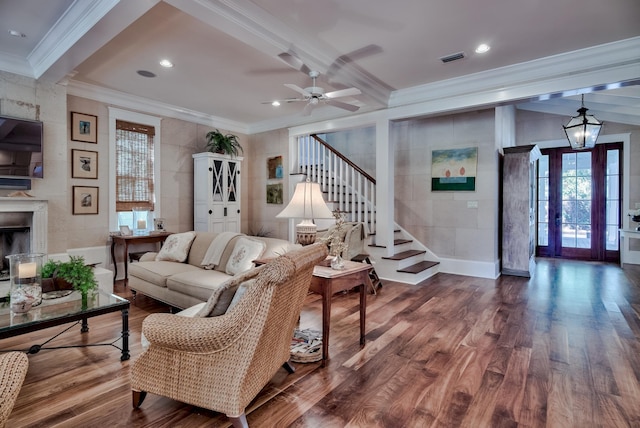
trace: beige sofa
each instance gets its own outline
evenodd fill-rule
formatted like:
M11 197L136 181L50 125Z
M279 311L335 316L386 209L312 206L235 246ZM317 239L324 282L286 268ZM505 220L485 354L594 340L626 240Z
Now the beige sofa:
M212 269L203 269L203 261L210 250L211 244L219 234L212 232L195 232L195 238L191 244L186 261L182 263L174 261L156 260L157 253L151 252L144 254L138 262L130 263L128 284L134 293L138 292L181 309L187 308L199 303L207 301L213 289L233 276L226 273L227 266L237 241L242 237L264 242L266 247L260 258L274 258L302 246L281 239L240 235L233 238L227 242L221 254L219 263Z

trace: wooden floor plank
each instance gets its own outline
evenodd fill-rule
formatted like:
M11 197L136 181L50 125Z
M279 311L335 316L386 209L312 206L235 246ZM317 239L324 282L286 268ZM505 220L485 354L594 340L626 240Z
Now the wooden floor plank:
M281 369L248 407L248 422L252 427L491 427L640 427L640 266L626 265L623 271L618 265L538 258L533 278L506 276L493 280L440 273L416 286L387 281L377 295L368 295L366 345L359 345L358 292L339 293L332 300L330 358L325 369L317 363L295 364L297 371L291 376ZM140 335L143 319L152 312L170 312L170 307L139 294L130 309L131 361L120 362L120 350L110 347L55 350L45 350L29 356L30 368L7 427L87 427L104 425L118 427L230 427L227 416L150 394L140 409L132 410L129 376L130 363L141 354ZM107 341L119 335L120 315L115 313L90 319L90 332L82 337L76 327L55 340L62 346L84 341ZM59 331L54 328L0 341L0 350L23 349L46 340ZM321 299L310 293L300 318L300 328L321 329ZM132 298L130 291L119 282L115 291L126 298Z

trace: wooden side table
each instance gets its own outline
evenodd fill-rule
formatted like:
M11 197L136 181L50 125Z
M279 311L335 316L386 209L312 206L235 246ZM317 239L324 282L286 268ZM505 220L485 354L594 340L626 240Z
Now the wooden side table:
M129 253L128 248L130 244L139 244L154 243L162 245L168 236L172 234L172 232L155 232L147 235L130 235L126 236L122 235L118 236L111 236L112 241L111 244L111 255L114 268L114 285L117 277L117 265L115 255L115 246L118 244L123 245L124 263L124 276L125 286L128 282L128 269Z
M368 264L349 261L344 261L344 270L335 270L329 267L321 266L315 266L309 290L322 295L322 341L323 353L321 366L324 367L328 358L328 351L330 324L331 306L331 299L333 294L342 291L351 289L355 287L359 287L360 295L360 344L364 346L365 340L366 306L366 291L367 287L374 287L369 276L369 271L373 267Z

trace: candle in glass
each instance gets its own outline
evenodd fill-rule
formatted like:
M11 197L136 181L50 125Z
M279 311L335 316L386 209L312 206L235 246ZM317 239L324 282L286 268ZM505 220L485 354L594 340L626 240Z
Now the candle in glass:
M36 276L37 266L38 265L34 262L30 262L32 263L23 263L18 265L18 278L23 279L28 278L32 278Z

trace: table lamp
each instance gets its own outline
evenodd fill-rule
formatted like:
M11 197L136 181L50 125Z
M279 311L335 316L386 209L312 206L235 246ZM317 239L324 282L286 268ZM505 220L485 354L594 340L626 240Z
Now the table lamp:
M313 183L308 179L297 184L293 196L291 200L284 210L275 217L280 218L298 218L303 219L296 227L297 242L304 246L315 242L317 230L317 226L313 223L313 219L325 218L329 219L333 218L333 214L324 201L320 187L318 183Z

